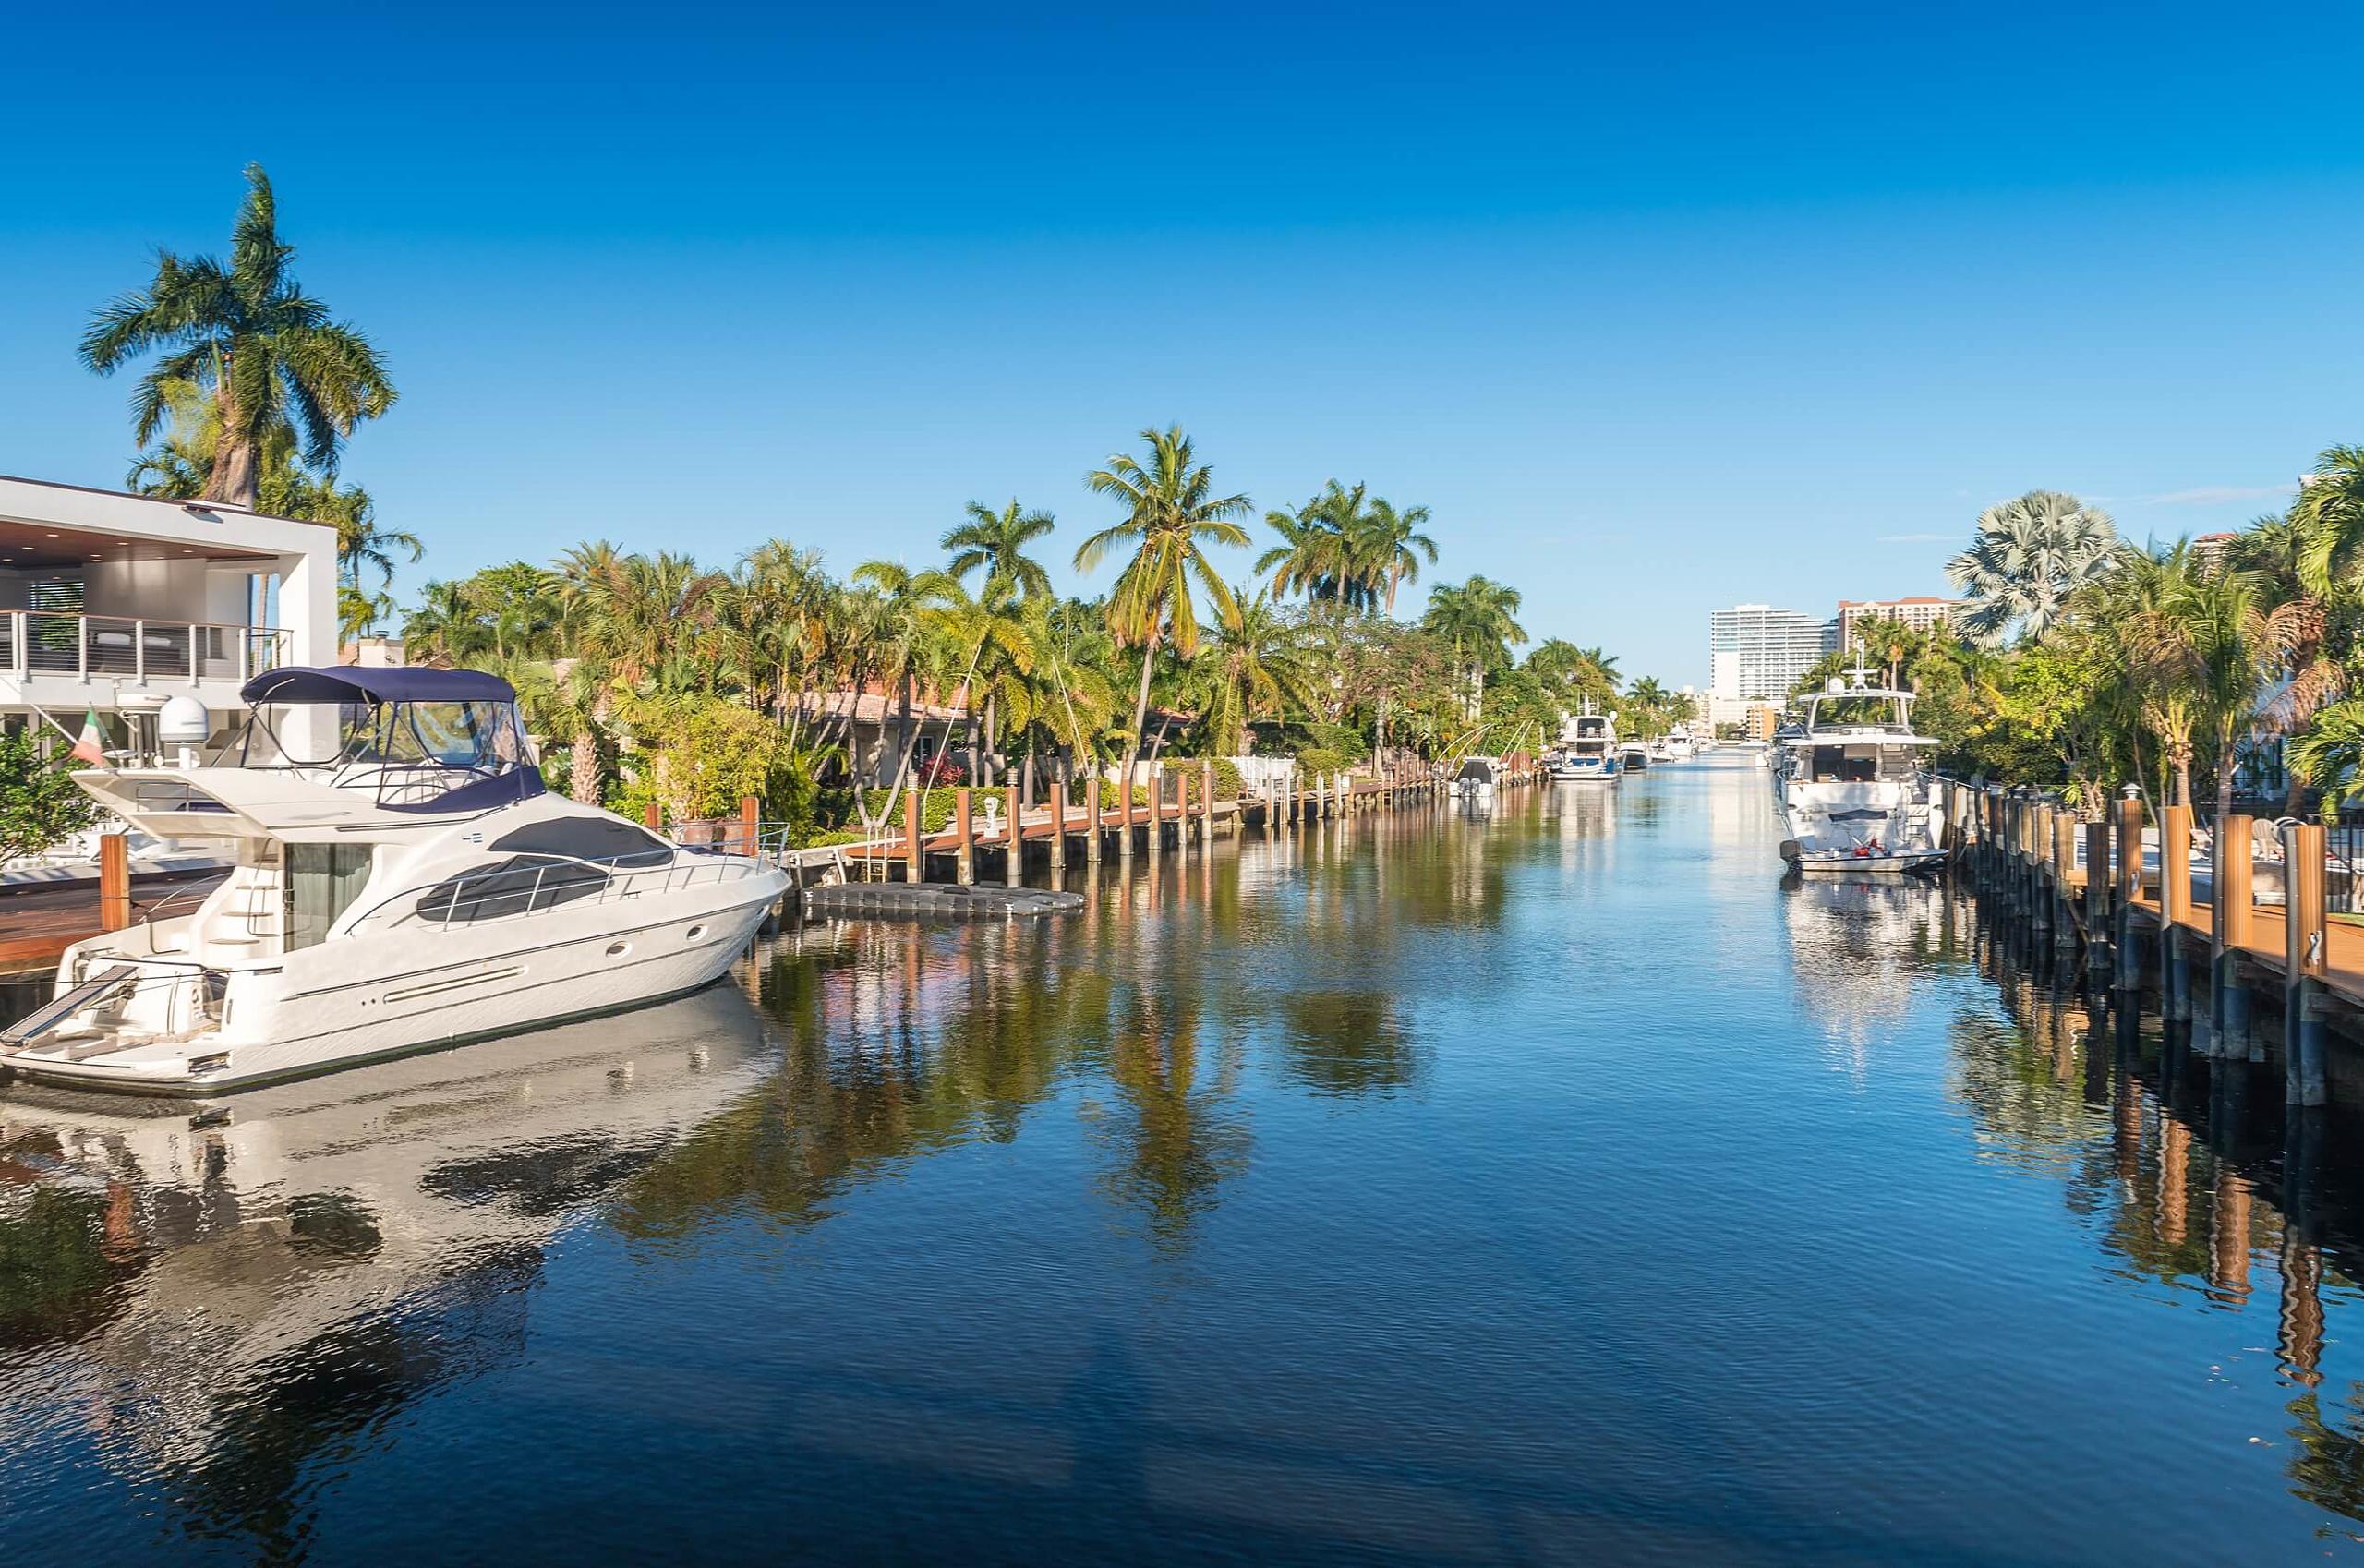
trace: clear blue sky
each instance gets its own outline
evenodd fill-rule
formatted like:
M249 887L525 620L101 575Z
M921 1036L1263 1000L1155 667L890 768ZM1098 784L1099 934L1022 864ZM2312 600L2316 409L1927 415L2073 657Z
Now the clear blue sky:
M249 157L272 173L306 285L369 332L390 358L403 402L354 442L345 469L430 548L416 582L598 537L726 563L767 536L819 547L840 572L874 554L923 558L969 498L1051 508L1068 544L1108 518L1081 476L1146 423L1183 422L1225 486L1293 505L1333 475L1433 509L1448 580L1479 571L1522 587L1528 630L1610 646L1629 672L1704 684L1707 610L1743 598L1825 610L1837 599L1931 591L1981 505L2039 485L2099 499L2137 538L2232 526L2266 509L2322 445L2364 438L2357 381L2364 115L2346 78L2341 13L2297 8L1239 6L997 10L969 6L516 9L416 4L381 21L316 6L241 6L200 27L186 9L23 12L11 24L10 157L0 167L0 471L112 486L127 466L127 379L90 378L71 353L90 308L148 276L150 248L221 249Z

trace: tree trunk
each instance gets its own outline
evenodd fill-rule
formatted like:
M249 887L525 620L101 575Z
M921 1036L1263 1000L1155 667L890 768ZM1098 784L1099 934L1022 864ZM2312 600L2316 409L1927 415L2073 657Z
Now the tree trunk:
M200 499L228 503L251 510L257 503L259 493L259 467L256 443L251 440L225 440L218 450ZM225 423L229 413L225 401Z
M2220 748L2217 787L2217 821L2220 825L2232 814L2237 768L2236 739L2230 725L2220 726Z
M898 736L899 750L908 756L912 745L912 718L915 675L907 667L900 683Z
M1158 628L1153 621L1144 645L1132 730L1127 757L1127 764L1121 787L1129 790L1145 740L1146 714L1155 652L1158 641Z
M569 794L578 803L598 805L600 796L597 741L586 730L574 738L570 746Z

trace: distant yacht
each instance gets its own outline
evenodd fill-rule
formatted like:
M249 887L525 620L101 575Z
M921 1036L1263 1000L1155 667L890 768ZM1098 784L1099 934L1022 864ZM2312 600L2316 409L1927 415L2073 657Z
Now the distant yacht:
M1554 781L1614 781L1622 769L1614 716L1593 713L1590 698L1586 699L1585 711L1565 720L1560 751L1550 770Z
M1619 761L1622 771L1631 772L1645 771L1650 765L1652 758L1649 745L1639 740L1628 740L1622 742L1619 748Z
M1912 694L1869 683L1860 657L1850 679L1830 678L1824 691L1806 698L1803 727L1779 740L1774 781L1789 830L1779 852L1791 866L1806 874L1887 872L1931 874L1942 867L1944 856L1934 837L1930 802L1931 759L1939 741L1914 733L1911 721Z

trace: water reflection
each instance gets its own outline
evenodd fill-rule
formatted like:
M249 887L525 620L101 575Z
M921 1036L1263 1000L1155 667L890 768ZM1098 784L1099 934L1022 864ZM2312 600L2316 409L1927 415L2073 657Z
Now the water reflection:
M596 1558L613 1502L683 1555L929 1559L1813 1561L2105 1555L2140 1525L2155 1548L2241 1555L2235 1524L2166 1511L2251 1475L2331 1514L2364 1517L2364 1391L2340 1359L2339 1320L2358 1310L2355 1130L2318 1116L2284 1125L2278 1083L2081 993L2077 972L1945 887L1874 880L1774 885L1761 776L1700 767L1594 790L1507 791L1485 818L1446 808L1339 819L1135 870L1072 868L1090 912L1058 923L814 925L768 943L727 987L661 1010L201 1106L0 1098L0 1438L18 1458L0 1531L27 1560L92 1556ZM2037 1462L2080 1421L2123 1429L2129 1447L2064 1480ZM1674 961L1708 913L1707 964Z
M1823 1035L1850 1074L1861 1079L1872 1050L1912 1013L1934 972L1953 962L1949 935L1956 907L1945 886L1914 878L1868 875L1804 877L1793 872L1780 880L1781 912L1790 945L1799 1010Z
M609 1024L585 1024L197 1105L18 1090L0 1099L0 1309L9 1379L37 1398L8 1400L7 1427L65 1422L42 1435L160 1488L189 1536L245 1539L266 1558L297 1554L322 1463L348 1457L395 1410L434 1390L515 1358L525 1346L526 1304L549 1242L566 1221L621 1188L687 1126L701 1121L766 1070L761 1030L741 995L720 988L650 1011L627 1041Z
M2263 1297L2272 1298L2274 1376L2286 1394L2292 1493L2349 1520L2364 1520L2364 1381L2347 1381L2335 1403L2325 1396L2326 1296L2358 1297L2358 1199L2352 1161L2333 1178L2320 1158L2326 1138L2353 1138L2353 1126L2334 1134L2329 1113L2283 1109L2277 1071L2196 1055L2189 1031L2084 995L2059 956L2029 949L2017 935L1987 926L1974 934L1985 971L1999 983L2000 1014L1967 1009L1953 1026L1954 1091L1974 1116L1983 1144L2018 1167L2058 1178L2067 1208L2089 1220L2093 1236L2128 1285L2187 1298L2229 1319L2212 1377L2247 1356L2261 1329L2236 1325Z

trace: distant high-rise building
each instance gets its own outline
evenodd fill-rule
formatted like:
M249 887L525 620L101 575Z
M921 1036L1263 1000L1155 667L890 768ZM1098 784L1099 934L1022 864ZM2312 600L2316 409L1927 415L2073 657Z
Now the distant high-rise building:
M1824 656L1830 629L1821 619L1803 612L1758 604L1711 611L1710 691L1713 698L1777 703L1784 701L1800 678Z
M1839 600L1835 648L1844 649L1852 644L1856 623L1868 618L1900 621L1914 631L1925 633L1946 625L1965 601L1926 596L1872 601Z

